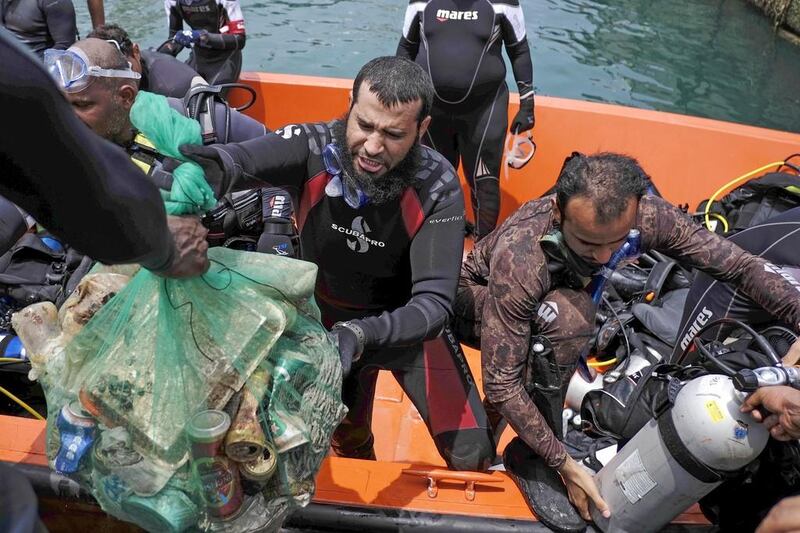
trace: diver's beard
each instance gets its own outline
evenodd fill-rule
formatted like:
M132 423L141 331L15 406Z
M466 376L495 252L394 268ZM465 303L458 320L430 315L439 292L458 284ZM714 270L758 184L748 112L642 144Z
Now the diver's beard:
M332 131L333 139L339 150L343 174L342 180L349 179L356 183L369 199L372 204L378 205L383 204L400 197L405 190L414 183L421 155L421 149L418 139L406 155L397 165L379 177L360 172L355 167L355 163L346 141L346 131L347 115L333 122Z
M105 131L97 131L99 135L119 146L126 147L131 144L135 136L135 130L130 120L128 111L120 111L110 118L106 126Z

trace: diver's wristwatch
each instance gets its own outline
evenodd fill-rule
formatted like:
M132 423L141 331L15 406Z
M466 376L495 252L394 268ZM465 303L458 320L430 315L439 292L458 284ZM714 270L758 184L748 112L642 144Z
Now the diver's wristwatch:
M339 322L334 325L333 329L340 328L345 328L351 331L356 336L358 347L356 352L353 357L353 361L357 361L363 353L365 347L366 337L363 329L357 324L351 321L345 321L343 322Z

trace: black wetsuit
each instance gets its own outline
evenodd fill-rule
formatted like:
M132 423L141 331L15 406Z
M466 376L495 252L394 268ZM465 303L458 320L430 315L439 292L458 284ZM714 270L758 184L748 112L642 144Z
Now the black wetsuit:
M27 211L56 236L94 258L106 263L138 262L155 269L166 267L172 260L175 245L167 228L164 205L157 190L130 160L123 150L97 136L79 120L42 65L6 30L0 28L0 104L5 124L27 124L22 128L0 127L0 193Z
M193 78L200 76L193 68L170 55L152 50L141 50L142 76L140 80L140 90L148 91L170 97L183 98L190 89Z
M0 0L0 22L42 59L45 49L52 48L66 50L77 40L77 34L76 17L72 0ZM1 68L9 68L5 64Z
M351 411L334 436L334 447L341 455L370 457L373 439L370 427L374 390L379 368L391 370L425 422L442 456L453 469L485 469L494 454L487 422L472 375L454 337L444 329L451 317L463 245L463 197L455 171L443 157L426 147L421 147L418 181L395 200L354 210L336 195L320 154L324 146L332 141L331 123L289 125L265 137L236 145L222 146L226 173L236 181L258 179L301 192L297 215L303 258L319 265L316 296L326 328L339 321L352 320L365 332L365 351L344 383L343 400Z
M238 79L241 69L242 53L246 40L244 22L239 0L165 0L165 7L169 21L169 41L158 50L175 56L184 48L171 40L178 31L182 31L184 21L194 30L204 30L208 32L207 38L194 46L187 63L211 84L220 84L234 82Z
M721 318L727 317L741 320L755 327L775 324L785 326L799 334L798 324L784 323L744 294L733 285L719 281L703 273L698 273L693 282L686 301L673 357L677 358L691 341L698 329L709 322ZM800 296L800 229L800 208L795 208L770 219L766 222L740 231L728 239L745 250L771 262L764 268L769 268L771 272L777 273L794 285ZM729 329L722 328L707 333L708 338L719 337Z
M471 189L471 200L476 222L476 236L480 239L496 227L500 206L499 175L508 120L508 89L505 81L506 69L501 53L503 42L510 60L521 98L533 98L533 72L522 9L517 0L411 0L406 12L403 33L396 54L414 60L429 72L437 93L431 114L433 118L424 141L443 155L457 168L460 156L466 177Z

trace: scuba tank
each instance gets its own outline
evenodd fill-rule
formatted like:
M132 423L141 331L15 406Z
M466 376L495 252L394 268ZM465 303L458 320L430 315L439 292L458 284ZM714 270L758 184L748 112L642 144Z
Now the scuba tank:
M769 438L769 431L748 413L738 411L746 395L736 389L730 377L711 373L689 381L678 391L672 406L640 430L595 477L601 495L611 509L611 518L604 518L594 507L591 514L595 523L604 533L658 531L687 508L722 483L726 474L738 471L756 459L764 449Z
M699 353L718 373L705 375L686 381L682 387L679 380L670 381L665 392L671 407L657 409L654 416L595 477L601 495L610 507L612 517L606 518L592 508L592 518L605 533L657 531L686 509L722 483L728 477L756 460L765 448L769 439L769 430L747 413L740 412L740 407L747 394L762 386L800 382L800 374L783 368L782 362L770 344L749 326L735 319L723 318L706 324L699 330L691 343ZM719 357L730 351L725 346L711 341L707 346L702 340L702 333L721 324L734 324L746 332L759 349L760 354L772 363L771 367L737 371Z

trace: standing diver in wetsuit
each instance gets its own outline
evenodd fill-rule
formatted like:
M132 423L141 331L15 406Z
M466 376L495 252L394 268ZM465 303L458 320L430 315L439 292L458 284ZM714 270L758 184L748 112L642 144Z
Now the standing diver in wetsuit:
M239 0L165 0L165 7L169 23L169 40L157 50L175 56L186 46L193 47L187 63L201 75L209 84L214 85L236 82L241 71L242 53L246 39L244 22ZM183 31L184 21L193 29Z
M418 144L428 125L433 91L427 74L415 63L398 57L381 57L366 63L354 81L349 113L342 119L327 123L290 124L272 134L238 144L181 147L182 152L202 165L212 186L223 193L231 187L246 187L256 180L267 180L277 186L299 188L301 197L297 216L303 258L320 266L315 293L324 324L336 334L345 373L353 366L343 385L342 398L350 412L334 434L332 446L341 457L374 458L371 416L378 370L390 370L423 418L442 457L453 470L483 470L494 457L494 448L475 381L454 337L448 333L463 247L463 195L454 169L438 152Z
M37 55L42 59L46 49L53 48L64 50L73 44L77 38L76 16L72 0L0 0L0 22ZM9 68L4 64L2 68Z
M423 141L442 154L457 168L460 156L470 189L475 222L475 240L481 239L495 228L499 213L500 198L499 175L507 124L508 90L505 80L506 68L501 53L501 43L505 44L520 94L520 108L510 127L511 134L527 131L534 127L533 70L522 9L518 0L411 0L406 12L402 35L396 55L414 60L428 72L433 82L436 96L432 110L432 123Z

